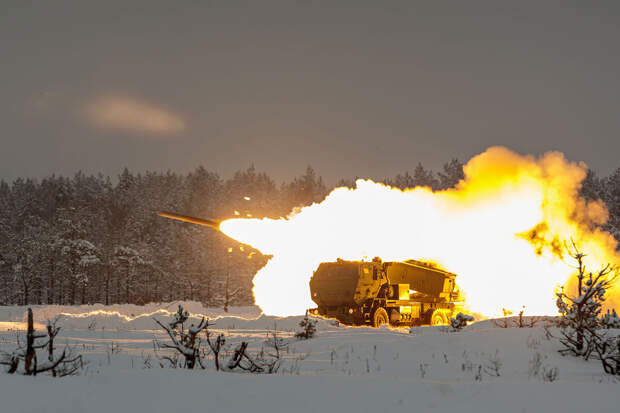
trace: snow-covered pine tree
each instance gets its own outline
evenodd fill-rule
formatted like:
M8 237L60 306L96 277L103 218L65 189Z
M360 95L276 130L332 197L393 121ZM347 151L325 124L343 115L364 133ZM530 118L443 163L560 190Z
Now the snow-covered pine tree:
M314 337L316 330L316 326L317 322L309 317L308 313L307 311L304 317L299 324L302 330L296 333L295 337L306 340Z
M593 341L597 339L596 331L600 326L600 315L606 291L617 274L617 269L607 264L596 273L588 272L584 263L585 254L580 251L574 243L567 248L570 256L577 262L575 279L575 293L571 294L563 289L557 293L557 299L556 304L561 315L558 322L560 329L559 341L565 346L560 352L582 357L587 360L595 349Z

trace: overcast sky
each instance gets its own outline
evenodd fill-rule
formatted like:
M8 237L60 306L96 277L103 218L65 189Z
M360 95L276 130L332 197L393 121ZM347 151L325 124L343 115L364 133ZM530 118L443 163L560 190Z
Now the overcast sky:
M1 1L0 15L0 179L11 180L18 176L41 177L52 173L70 175L79 170L116 175L126 166L135 171L171 169L182 173L201 164L225 177L251 163L280 181L301 174L309 163L331 183L341 177L386 177L412 168L419 162L436 169L454 156L464 161L492 145L504 145L524 154L560 150L573 160L582 160L600 173L607 174L620 165L620 2L386 1L110 1Z

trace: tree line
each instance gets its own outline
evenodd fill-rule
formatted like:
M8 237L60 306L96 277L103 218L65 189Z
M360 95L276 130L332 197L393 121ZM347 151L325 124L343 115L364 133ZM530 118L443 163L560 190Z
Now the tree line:
M309 165L304 174L280 185L267 175L251 166L225 179L201 166L186 174L153 172L134 174L125 168L114 181L110 176L77 173L72 177L52 176L39 180L19 178L10 183L0 180L0 305L122 303L142 303L181 300L198 300L209 306L248 305L253 303L252 277L269 259L247 246L242 245L216 231L163 219L155 215L158 210L170 210L185 214L218 219L237 217L284 217L294 208L321 201L331 189ZM452 159L437 173L418 164L413 170L382 181L400 189L422 185L437 189L451 188L463 177L462 163ZM611 210L607 229L620 238L620 168L608 177L600 178L590 171L581 192L590 199L603 199ZM342 180L335 186L354 186L354 180Z

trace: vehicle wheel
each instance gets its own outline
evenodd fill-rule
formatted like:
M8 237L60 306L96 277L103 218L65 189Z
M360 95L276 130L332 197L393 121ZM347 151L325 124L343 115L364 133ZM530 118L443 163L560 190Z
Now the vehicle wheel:
M450 323L449 318L449 314L450 314L449 310L443 309L437 309L432 313L430 322L431 326L436 326L449 325Z
M384 308L380 307L375 310L375 311L373 315L373 327L378 327L383 324L388 324L389 322L389 318L387 312Z

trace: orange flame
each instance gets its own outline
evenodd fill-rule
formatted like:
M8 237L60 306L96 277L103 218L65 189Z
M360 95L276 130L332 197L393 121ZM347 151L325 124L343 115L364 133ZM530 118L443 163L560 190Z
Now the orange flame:
M531 156L522 156L502 147L493 147L471 159L464 167L465 178L454 189L434 192L424 187L401 190L368 180L357 180L355 189L336 188L321 202L301 209L282 219L230 219L221 223L221 230L227 235L274 257L254 276L254 293L256 302L266 314L277 315L301 314L313 305L309 294L308 281L319 263L338 259L359 260L378 256L385 260L403 260L412 258L435 262L458 275L457 282L466 296L469 309L488 316L501 314L503 308L518 309L525 305L531 314L556 314L554 291L575 272L563 257L564 243L573 239L587 255L587 264L593 270L605 263L620 263L614 237L594 227L607 219L606 207L600 202L587 202L577 194L586 172L586 165L568 162L560 152L550 152L538 159ZM616 286L610 295L618 303L620 295Z

